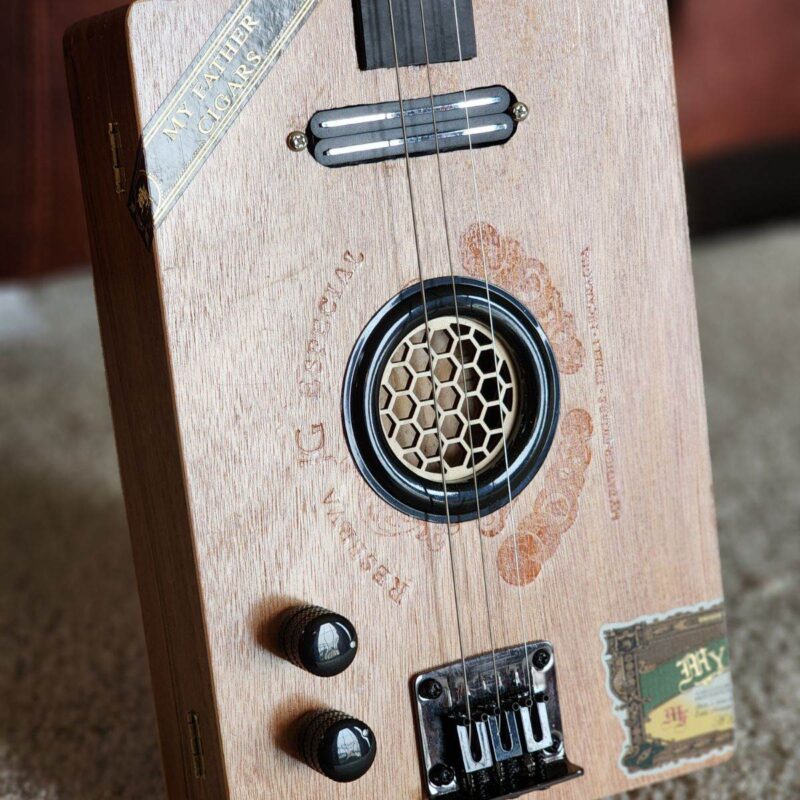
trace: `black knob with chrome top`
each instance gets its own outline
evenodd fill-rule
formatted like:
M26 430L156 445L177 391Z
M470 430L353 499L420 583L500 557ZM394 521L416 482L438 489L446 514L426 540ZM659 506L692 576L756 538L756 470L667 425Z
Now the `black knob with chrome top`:
M297 666L319 677L331 677L341 674L354 662L358 648L358 639L356 630L352 623L342 615L317 606L303 606L289 611L282 626L281 643L287 658Z
M372 730L364 723L342 712L333 710L325 710L310 715L305 719L300 738L300 751L305 762L315 770L338 783L348 783L362 778L373 765L377 752L377 744Z

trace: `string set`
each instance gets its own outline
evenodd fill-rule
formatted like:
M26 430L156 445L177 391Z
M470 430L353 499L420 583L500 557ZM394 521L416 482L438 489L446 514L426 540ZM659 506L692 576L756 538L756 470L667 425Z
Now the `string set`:
M448 488L447 471L436 375L419 230L418 205L413 183L404 100L403 96L393 0L388 0L397 86L403 137L406 173L412 217L412 223L426 334L425 340L432 387L437 441L439 453L451 576L453 587L457 630L465 690L466 716L471 719L470 691L464 642L463 617L459 595ZM461 373L471 454L472 478L476 507L480 556L497 704L500 708L500 681L497 664L495 635L493 627L484 539L481 526L482 513L473 439L473 430L456 279L455 261L453 252L435 99L433 87L426 16L426 0L419 0L425 55L425 66L431 106L434 139L448 260L453 296L459 354L462 366ZM483 232L483 221L467 94L467 88L457 0L452 0L455 21L459 65L464 103L476 218L479 230L479 238L493 355L497 374L500 370L486 250ZM517 592L521 630L525 630L519 546L514 516L506 422L507 413L504 404L500 403L502 443L517 580ZM528 664L529 644L527 638L524 644L526 669L525 680L530 690L530 677Z

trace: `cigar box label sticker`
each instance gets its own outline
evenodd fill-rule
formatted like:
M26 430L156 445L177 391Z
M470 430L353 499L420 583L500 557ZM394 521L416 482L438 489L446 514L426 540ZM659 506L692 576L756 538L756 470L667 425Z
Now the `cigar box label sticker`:
M605 626L601 632L608 675L608 689L614 704L614 710L628 736L619 762L621 769L631 777L676 767L685 762L699 761L732 748L734 741L734 705L724 606L721 602L675 610L663 616L646 617L630 622Z
M155 231L167 216L258 89L292 39L316 6L317 0L238 0L225 16L143 131L129 197L129 209L149 248Z

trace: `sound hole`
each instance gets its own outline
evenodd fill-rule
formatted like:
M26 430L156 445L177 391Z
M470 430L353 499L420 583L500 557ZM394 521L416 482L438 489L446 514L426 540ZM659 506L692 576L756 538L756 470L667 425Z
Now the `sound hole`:
M553 441L559 418L559 381L555 357L543 329L525 306L501 289L470 278L435 278L402 291L375 314L357 339L344 375L342 418L349 448L360 473L381 498L405 513L433 522L464 521L501 509L525 488L542 466Z
M424 323L407 336L395 350L383 372L379 402L382 428L392 452L415 474L427 480L442 481L442 471L447 481L457 482L464 481L492 466L503 455L503 444L511 435L517 421L518 409L515 372L510 354L504 344L483 324L475 320L445 316L430 321L430 351ZM432 356L437 395L435 403L429 352ZM442 440L443 459L440 455L439 433Z

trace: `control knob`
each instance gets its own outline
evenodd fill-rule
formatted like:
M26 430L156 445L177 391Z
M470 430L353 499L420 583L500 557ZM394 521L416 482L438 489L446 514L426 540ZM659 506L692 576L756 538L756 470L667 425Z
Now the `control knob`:
M356 656L358 647L358 638L354 625L343 616L317 606L304 606L291 610L288 614L283 625L281 635L282 646L287 658L297 666L319 677L333 677L345 671L353 662Z
M304 760L309 766L336 782L347 783L360 779L369 771L376 757L377 749L374 733L366 724L344 713L333 710L325 710L310 715L303 727L300 739L300 751Z

